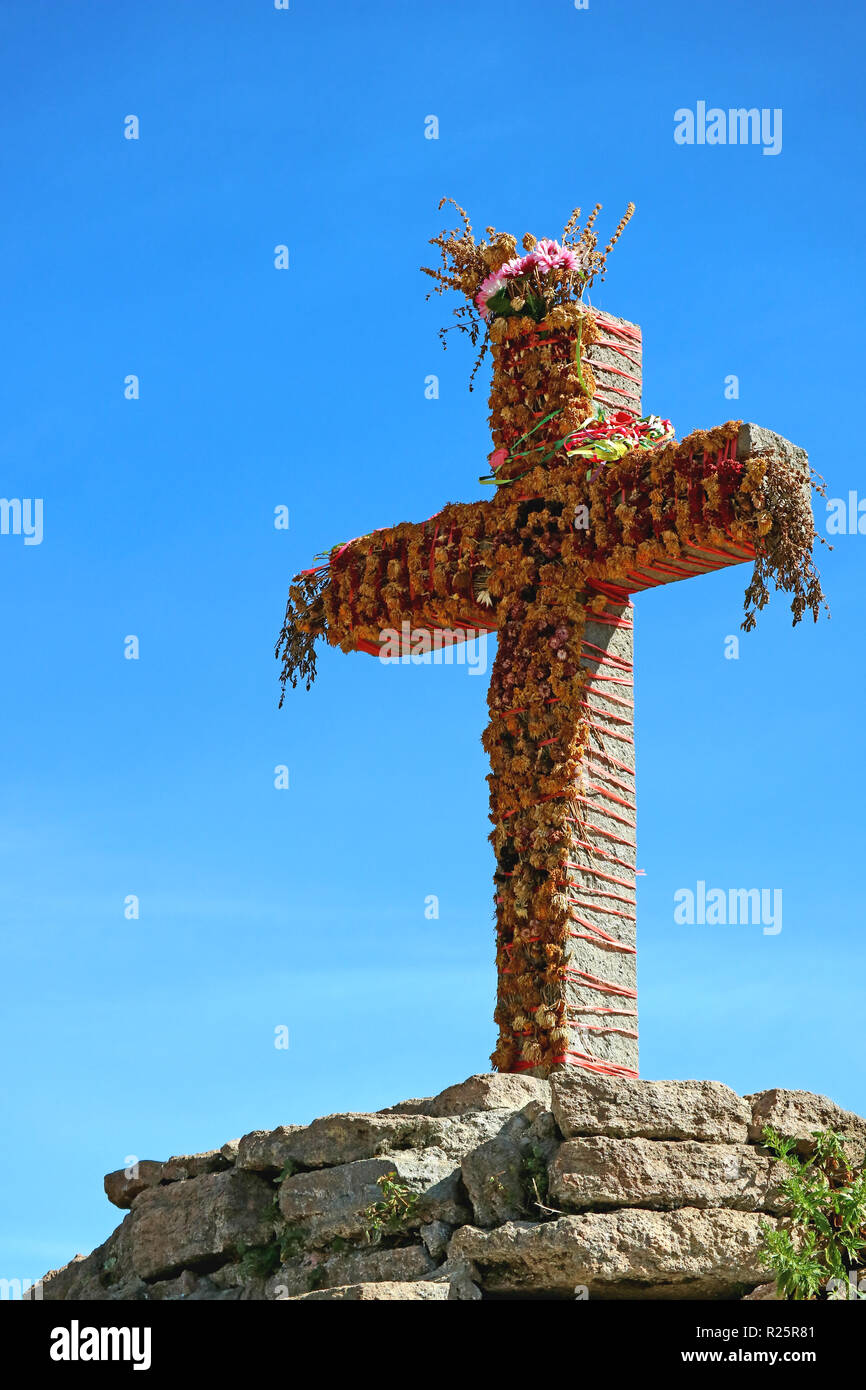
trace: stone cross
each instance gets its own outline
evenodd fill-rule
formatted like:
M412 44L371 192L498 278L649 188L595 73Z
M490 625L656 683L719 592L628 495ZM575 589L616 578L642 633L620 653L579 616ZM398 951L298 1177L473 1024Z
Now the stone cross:
M499 1042L492 1059L498 1070L540 1073L567 1066L627 1079L638 1076L636 945L636 817L633 641L635 614L630 595L753 559L769 524L766 493L760 506L742 489L747 466L776 455L792 463L812 504L805 453L765 429L733 422L669 448L666 474L650 465L651 455L637 449L613 465L552 465L501 487L488 502L449 505L429 521L374 532L331 552L321 593L306 589L299 626L343 648L382 654L386 631L409 630L450 641L496 630L499 639L489 692L490 720L483 742L491 758L490 808L495 856ZM595 311L596 334L581 359L591 370L595 404L641 416L641 334L636 325ZM661 537L653 551L610 546L611 526Z

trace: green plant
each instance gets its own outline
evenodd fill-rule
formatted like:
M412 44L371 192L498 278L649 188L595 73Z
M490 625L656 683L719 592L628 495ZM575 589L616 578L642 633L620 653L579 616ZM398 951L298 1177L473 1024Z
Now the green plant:
M281 1246L276 1240L266 1245L251 1247L239 1245L237 1249L240 1271L244 1279L267 1278L277 1270L281 1261Z
M379 1242L384 1234L394 1234L404 1231L415 1215L419 1195L414 1192L404 1183L399 1180L395 1171L376 1179L383 1192L382 1201L370 1205L363 1214L367 1239L371 1243Z
M286 1179L295 1175L299 1168L293 1159L287 1159L279 1173L273 1180L275 1184L279 1185Z
M773 1270L781 1296L791 1300L858 1297L855 1274L866 1250L866 1169L853 1170L844 1151L844 1136L834 1131L812 1131L814 1145L811 1155L803 1158L797 1151L798 1140L778 1134L771 1126L763 1129L763 1142L773 1155L790 1171L780 1186L792 1209L785 1225L775 1228L762 1221L763 1246L760 1259Z
M521 1165L521 1178L525 1194L525 1204L529 1209L536 1207L547 1210L546 1204L549 1186L548 1166L547 1157L539 1145L533 1145L530 1151L524 1155Z
M305 1233L299 1228L287 1225L280 1234L278 1238L280 1257L283 1262L295 1258L303 1253L305 1242Z

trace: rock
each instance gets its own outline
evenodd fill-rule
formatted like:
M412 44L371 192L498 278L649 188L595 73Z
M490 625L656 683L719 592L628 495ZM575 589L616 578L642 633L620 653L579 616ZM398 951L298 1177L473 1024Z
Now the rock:
M127 1214L103 1246L46 1275L38 1292L48 1301L239 1301L314 1298L338 1301L495 1298L606 1299L739 1299L751 1289L760 1302L769 1271L760 1261L761 1223L785 1216L779 1184L783 1170L759 1143L764 1123L795 1136L808 1153L813 1129L847 1131L861 1156L866 1152L866 1121L818 1095L776 1089L742 1100L720 1082L622 1080L563 1069L549 1080L527 1074L475 1076L430 1098L409 1101L372 1115L350 1113L246 1135L208 1152L139 1163L134 1179L122 1171L106 1176L106 1192ZM396 1193L397 1225L375 1218L389 1198L379 1179L393 1175L405 1191Z
M231 1169L147 1190L139 1195L130 1219L131 1258L135 1273L145 1279L171 1275L185 1268L238 1253L240 1248L264 1245L274 1240L273 1186L255 1175Z
M730 1298L740 1296L744 1286L758 1285L767 1275L758 1257L761 1241L760 1215L735 1211L703 1211L687 1208L672 1212L653 1212L636 1209L562 1217L547 1223L510 1222L489 1232L467 1226L456 1232L449 1246L449 1259L466 1259L477 1267L483 1291L497 1293L532 1293L538 1296L572 1296L576 1287L585 1286L591 1298Z
M380 1282L406 1282L428 1274L435 1268L435 1263L423 1245L416 1243L395 1248L375 1246L331 1254L312 1252L284 1264L265 1284L264 1297L277 1300L294 1299L310 1291L354 1284Z
M450 1289L448 1284L401 1282L378 1282L374 1283L362 1283L319 1291L310 1292L300 1296L304 1301L447 1301L450 1297Z
M460 1180L460 1173L449 1156L438 1149L423 1149L384 1155L330 1168L305 1171L286 1178L279 1188L279 1207L287 1222L298 1227L305 1244L316 1247L324 1246L336 1237L351 1240L366 1234L369 1224L368 1209L383 1202L384 1194L378 1180L396 1173L396 1179L418 1196L415 1209L406 1226L412 1230L437 1219L455 1226L461 1224L471 1215Z
M133 1268L131 1244L131 1225L134 1217L130 1213L107 1240L87 1256L77 1255L62 1269L51 1271L43 1277L41 1295L43 1301L89 1301L142 1300L148 1297L147 1287Z
M422 1277L425 1282L446 1283L450 1289L450 1297L452 1301L478 1301L483 1297L477 1283L478 1277L477 1269L469 1262L458 1258L449 1258L432 1273Z
M287 1165L296 1171L341 1165L400 1151L434 1148L442 1151L458 1162L466 1152L498 1129L506 1117L500 1112L479 1111L447 1117L432 1117L424 1115L338 1114L322 1117L306 1127L283 1128L268 1135L258 1133L241 1139L237 1160L237 1167L264 1171L280 1171Z
M173 1156L164 1162L148 1160L141 1160L133 1167L131 1176L127 1176L129 1169L116 1170L104 1177L104 1189L110 1202L122 1209L129 1209L138 1195L145 1190L166 1183L181 1181L208 1173L225 1170L231 1165L223 1149L189 1155Z
M521 1112L511 1117L496 1136L473 1149L464 1157L461 1167L463 1182L471 1202L476 1223L485 1226L528 1217L539 1219L539 1202L545 1204L549 1161L558 1144L552 1113L546 1112L533 1116L534 1103Z
M783 1301L780 1297L775 1281L760 1285L749 1293L743 1296L743 1301Z
M129 1168L114 1171L104 1176L104 1189L109 1201L120 1209L130 1209L136 1197L147 1188L157 1185L162 1178L163 1162L141 1159L137 1164L131 1167L132 1175L128 1176Z
M162 1166L161 1183L180 1181L210 1173L225 1170L230 1166L221 1149L218 1149L198 1154L177 1156L170 1157Z
M548 1082L534 1076L505 1073L484 1073L471 1076L465 1081L447 1088L434 1097L407 1100L377 1113L384 1115L414 1114L435 1117L446 1117L464 1114L470 1111L501 1110L521 1110L529 1101L539 1101L544 1109L550 1109L550 1090Z
M462 1180L460 1168L454 1168L444 1177L430 1186L420 1195L416 1209L416 1214L420 1222L425 1223L439 1222L455 1227L462 1225L472 1220L472 1210Z
M197 1276L185 1281L183 1275L175 1279L167 1281L158 1281L147 1286L149 1301L244 1301L248 1296L248 1290L242 1286L220 1289L209 1276Z
M420 1234L426 1249L434 1260L443 1259L453 1228L450 1224L441 1220L435 1220L420 1226Z
M564 1141L550 1166L550 1206L573 1210L609 1207L636 1207L674 1209L679 1207L732 1208L747 1211L783 1211L785 1203L779 1187L785 1175L784 1167L745 1144L703 1143L691 1140L611 1139L600 1136Z
M550 1109L551 1095L549 1082L539 1078L507 1073L484 1073L471 1076L464 1082L447 1088L429 1102L428 1114L432 1116L456 1116L472 1111L519 1110L532 1101L539 1102L542 1109Z
M764 1125L769 1125L782 1135L799 1139L798 1150L806 1156L813 1151L812 1132L819 1130L834 1130L850 1137L845 1149L855 1167L862 1164L866 1155L866 1120L855 1113L843 1110L826 1097L808 1092L776 1088L745 1097L751 1108L749 1136L753 1143L761 1142Z
M297 1125L279 1126L274 1131L254 1131L245 1135L239 1140L235 1160L237 1168L257 1172L280 1173L284 1168L289 1157L287 1145L292 1135L304 1127Z
M751 1118L749 1106L727 1086L713 1081L648 1081L613 1078L587 1073L559 1072L551 1078L552 1108L561 1132L566 1138L599 1135L615 1138L688 1139L722 1143L746 1142Z
M287 1159L301 1169L312 1169L347 1164L375 1157L383 1153L416 1147L423 1148L437 1143L437 1131L426 1116L385 1116L365 1114L335 1114L315 1120L311 1125L295 1130L286 1140L283 1150ZM239 1161L244 1166L243 1155Z
M219 1290L242 1287L248 1277L245 1273L240 1261L230 1261L220 1266L209 1275L210 1281ZM263 1298L265 1280L261 1279Z
M284 1180L279 1189L279 1207L288 1224L302 1228L305 1241L312 1245L324 1245L336 1238L355 1239L365 1234L368 1224L366 1213L369 1208L381 1202L384 1196L378 1179L396 1171L395 1163L390 1160L375 1158L326 1169L296 1174Z
M376 1113L383 1115L418 1114L428 1114L427 1108L432 1102L432 1098L410 1098L393 1106L384 1108Z
M220 1296L220 1292L210 1278L196 1274L189 1270L170 1280L158 1281L148 1286L148 1296L150 1301L171 1301L186 1300L201 1301L214 1299Z

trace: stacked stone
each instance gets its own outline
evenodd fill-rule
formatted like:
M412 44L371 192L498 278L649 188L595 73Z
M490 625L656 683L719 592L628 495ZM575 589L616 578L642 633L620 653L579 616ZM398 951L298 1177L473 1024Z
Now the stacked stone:
M561 1072L547 1081L527 1075L478 1075L429 1099L410 1100L374 1114L343 1114L247 1135L216 1150L109 1174L104 1183L111 1202L128 1211L123 1222L97 1251L45 1276L35 1295L48 1300L456 1300L521 1296L569 1299L716 1299L744 1296L768 1279L760 1257L762 1223L784 1220L783 1170L759 1145L765 1123L799 1139L805 1153L816 1128L846 1132L851 1163L862 1165L866 1151L866 1121L810 1093L774 1090L742 1099L720 1082L615 1080L601 1075ZM401 1220L387 1224L382 1178L397 1186Z

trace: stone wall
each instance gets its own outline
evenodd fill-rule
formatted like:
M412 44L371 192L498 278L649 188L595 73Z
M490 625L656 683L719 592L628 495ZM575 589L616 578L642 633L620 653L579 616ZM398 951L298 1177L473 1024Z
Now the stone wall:
M127 1216L101 1247L43 1278L45 1300L282 1299L343 1300L468 1300L485 1298L730 1299L743 1297L768 1279L758 1257L761 1222L783 1219L779 1168L758 1144L764 1123L807 1141L811 1130L830 1127L847 1132L857 1162L866 1154L866 1121L809 1092L773 1090L742 1098L717 1081L621 1081L568 1070L546 1079L506 1074L476 1075L432 1098L410 1100L373 1114L342 1114L246 1135L212 1152L139 1163L136 1177L114 1172L105 1178L106 1194ZM391 1180L392 1206L379 1179Z

